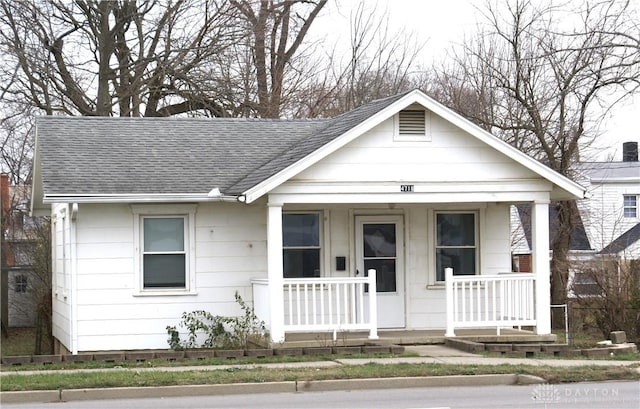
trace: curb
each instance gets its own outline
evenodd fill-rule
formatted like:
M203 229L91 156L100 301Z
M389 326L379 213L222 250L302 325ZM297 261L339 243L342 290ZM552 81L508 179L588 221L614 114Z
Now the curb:
M387 389L400 388L429 387L467 386L508 385L515 385L518 381L518 375L514 374L498 374L494 375L462 375L419 377L380 378L337 380L311 381L298 383L298 392L312 392L345 390Z
M4 392L0 392L0 404L13 403L32 403L36 402L41 403L45 403L60 402L60 390L43 390L37 391L26 391Z
M296 383L292 381L290 382L248 383L205 385L191 385L156 387L137 387L115 388L85 389L61 390L61 401L103 400L108 399L131 399L167 397L219 395L246 394L266 393L270 392L277 393L292 393L296 392Z
M275 393L318 392L326 391L380 389L459 386L522 385L545 383L544 379L528 375L506 374L494 375L467 375L416 377L356 379L309 381L299 382L295 381L281 382L174 386L109 388L32 391L0 392L0 403L10 403L59 402L116 399L137 399L155 397L206 396L241 394Z

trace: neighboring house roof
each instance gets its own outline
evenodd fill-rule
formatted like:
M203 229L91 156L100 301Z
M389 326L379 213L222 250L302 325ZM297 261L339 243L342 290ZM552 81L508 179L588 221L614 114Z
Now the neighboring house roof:
M590 244L582 218L579 213L570 236L569 250L576 251L584 251L593 250ZM531 230L531 206L528 204L520 204L516 206L529 248L531 248L532 231ZM558 216L557 207L553 204L549 204L549 235L550 249L558 234L558 224L556 221Z
M583 162L579 165L582 172L589 177L592 183L598 183L607 182L611 183L618 182L623 182L627 181L631 182L640 180L640 162L636 161L618 162L609 161L607 162Z
M556 198L583 197L584 188L540 163L428 97L418 89L409 92L377 100L332 119L300 120L136 118L82 117L37 117L37 129L34 180L34 205L59 201L123 200L128 202L133 198L167 200L179 196L203 199L216 188L225 196L245 196L247 203L255 200L408 106L417 103L539 175L553 183Z
M608 245L601 250L599 254L616 254L621 252L625 250L632 245L640 240L640 222L615 239Z

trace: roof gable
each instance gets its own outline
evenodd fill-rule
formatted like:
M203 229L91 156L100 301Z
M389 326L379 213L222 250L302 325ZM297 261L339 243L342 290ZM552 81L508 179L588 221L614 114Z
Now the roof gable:
M281 172L300 161L305 159L322 149L326 149L327 145L360 125L407 94L400 94L377 100L329 120L325 126L319 129L312 135L297 142L287 152L262 166L257 168L243 179L233 186L232 191L244 194L249 190L256 189L255 187L269 178L275 178Z
M584 188L479 127L443 105L437 102L419 90L414 90L406 93L376 101L333 119L326 128L320 130L308 140L302 141L288 153L288 160L279 163L280 167L271 168L272 175L250 187L251 183L235 186L235 188L249 188L242 192L249 204L262 196L366 132L410 105L418 104L464 131L552 183L554 187L552 198L557 200L583 198L585 193Z

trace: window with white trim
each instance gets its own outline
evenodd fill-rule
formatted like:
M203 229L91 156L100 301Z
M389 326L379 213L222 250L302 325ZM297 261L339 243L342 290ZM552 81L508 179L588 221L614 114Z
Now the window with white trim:
M135 266L136 276L136 288L139 295L168 294L194 294L195 288L195 254L194 250L195 232L195 215L196 205L179 205L131 205L134 215L134 235L137 253Z
M142 223L143 227L142 260L143 288L186 288L187 256L185 239L187 235L186 231L188 225L187 218L183 216L176 217L150 216L142 216Z
M638 195L623 195L623 216L626 218L634 218L638 217Z
M283 239L283 276L286 278L296 278L319 277L320 273L321 248L320 227L320 213L316 212L307 212L305 213L283 213L282 223Z
M438 212L436 216L436 253L435 257L436 265L436 281L442 282L446 280L444 272L445 268L452 268L455 275L473 275L477 274L478 247L477 246L477 214L474 212Z

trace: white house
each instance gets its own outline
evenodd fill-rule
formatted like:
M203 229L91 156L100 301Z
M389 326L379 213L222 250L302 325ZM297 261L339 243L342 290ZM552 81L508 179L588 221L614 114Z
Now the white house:
M588 198L577 201L579 215L571 235L569 258L574 262L574 268L570 269L569 295L584 288L583 295L598 291L593 286L593 278L588 275L579 275L583 270L588 271L591 267L598 268L604 265L619 266L619 261L640 260L640 163L638 159L638 142L630 141L623 144L622 161L579 162L577 166L577 174L581 185L586 187ZM527 227L528 217L528 205L519 205L512 209L512 250L519 262L528 266L527 258L530 252L528 244L530 237ZM550 234L552 241L555 233L552 225ZM550 213L554 210L551 206Z
M582 218L591 247L600 254L612 254L631 259L640 259L640 163L638 159L638 142L625 142L623 146L623 154L622 161L591 162L581 162L580 170L589 194L589 200L578 201Z
M367 330L369 338L377 338L379 328L438 329L453 337L457 328L532 325L538 334L550 334L548 203L552 200L583 198L584 189L415 90L379 100L332 119L306 120L44 117L37 120L33 208L52 214L54 271L53 306L54 334L64 352L168 348L165 326L177 324L183 312L204 309L222 315L238 314L234 293L253 303L259 316L267 322L273 342L282 341L289 332ZM519 203L532 204L532 273L511 274L510 237L510 206Z

